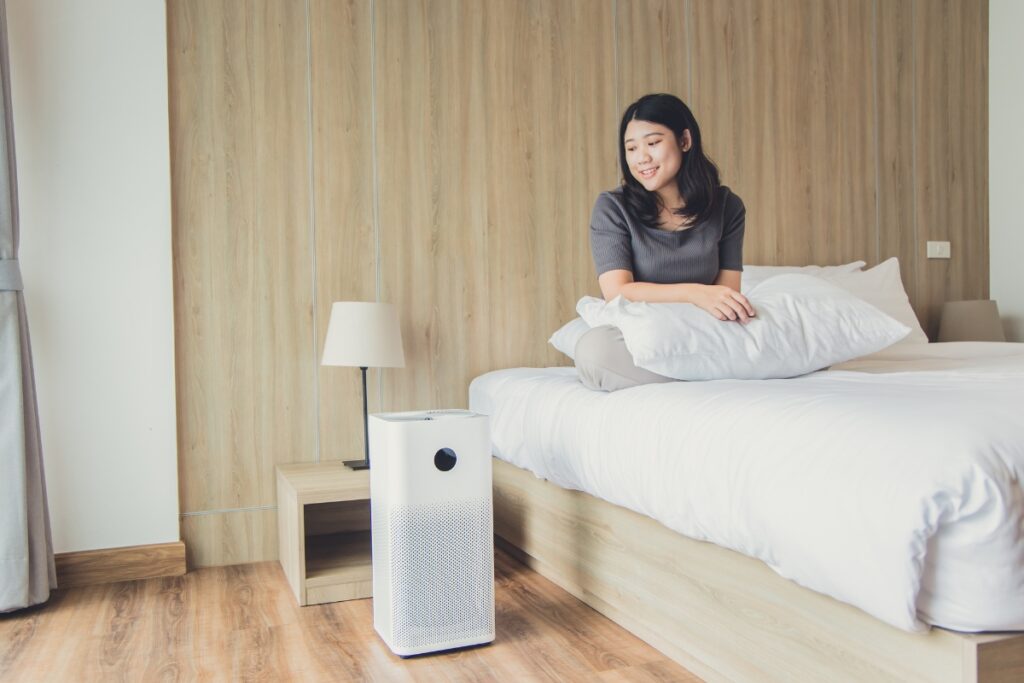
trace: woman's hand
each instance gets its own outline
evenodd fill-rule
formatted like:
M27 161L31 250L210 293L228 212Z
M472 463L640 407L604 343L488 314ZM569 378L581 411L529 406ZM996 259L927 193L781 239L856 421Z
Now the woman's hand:
M722 285L703 285L693 296L693 303L718 319L724 321L728 320L746 323L752 318L756 316L756 312L746 297L741 293L730 287Z
M707 285L695 283L661 284L641 282L634 282L632 272L627 270L611 270L599 276L599 284L606 301L610 301L615 297L621 295L630 301L642 301L650 303L693 303L718 319L738 321L746 323L757 314L746 297L738 291L740 276L738 271L720 271L719 280L727 278L736 283L736 287L721 284Z

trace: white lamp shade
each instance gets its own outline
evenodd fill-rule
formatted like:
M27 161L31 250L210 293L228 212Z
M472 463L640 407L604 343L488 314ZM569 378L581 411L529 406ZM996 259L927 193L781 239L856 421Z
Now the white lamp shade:
M404 355L397 309L392 304L368 302L333 302L330 319L323 350L322 365L365 367L404 367Z
M996 301L991 300L946 301L942 308L938 338L938 342L977 341L1005 342L1005 336Z

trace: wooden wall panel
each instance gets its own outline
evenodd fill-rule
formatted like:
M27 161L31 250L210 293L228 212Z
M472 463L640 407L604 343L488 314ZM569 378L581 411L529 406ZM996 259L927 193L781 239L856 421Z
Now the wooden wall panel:
M596 288L587 239L588 218L597 189L614 185L614 132L612 56L604 47L613 39L610 3L601 3L604 12L594 12L595 2L494 2L483 6L467 1L417 4L378 2L378 140L381 202L382 298L397 304L404 316L408 368L385 372L385 407L390 410L465 405L469 380L495 367L565 363L546 343L547 336L570 318L578 296Z
M487 166L489 170L487 239L489 332L490 369L519 366L566 365L569 360L545 342L553 331L575 316L575 304L581 295L598 293L589 247L589 219L596 194L617 184L615 169L616 118L614 111L613 53L603 47L612 42L611 3L586 0L574 2L502 2L489 5L484 58L488 73L503 76L486 80L485 101L488 131Z
M376 297L376 247L374 229L374 154L372 132L371 35L370 3L366 0L311 0L309 8L312 138L311 151L314 183L315 297L315 359L319 381L318 404L320 460L363 458L362 383L359 368L319 367L332 301L373 301ZM368 372L370 411L377 411L378 372Z
M371 375L370 410L464 406L470 379L496 368L567 364L545 341L572 313L578 296L598 293L588 242L589 215L597 193L618 184L617 125L622 108L646 91L673 91L694 107L709 152L748 208L747 263L798 264L901 257L905 282L927 330L934 331L941 301L987 295L987 4L968 0L495 0L309 0L168 0L168 11L180 472L182 528L193 565L273 558L274 463L354 456L362 447L359 372L318 366L332 300L390 300L401 309L408 367ZM925 239L951 239L952 261L926 261Z
M559 121L550 90L555 77L567 88L560 64L551 62L554 39L545 14L558 9L551 5L546 9L534 2L501 2L489 4L485 19L486 44L482 56L489 72L485 85L485 123L489 138L484 150L485 162L495 180L487 186L487 258L490 266L481 285L487 289L484 305L488 307L488 319L493 329L502 329L500 334L486 334L490 368L497 368L524 354L540 359L536 344L544 316L520 314L519 323L507 324L516 314L517 302L539 304L543 277L537 264L540 242L540 206L550 207L550 197L537 175L547 155L537 151L546 145L553 149L570 132L547 125ZM533 61L516 57L539 49L543 56ZM538 79L538 70L549 71Z
M187 562L189 569L207 566L217 566L276 560L278 556L277 512L273 509L257 509L188 516L182 518L182 536L186 544Z
M875 163L873 139L874 101L870 67L872 60L872 4L867 0L797 0L769 3L752 0L719 0L693 3L693 99L700 104L700 121L709 153L721 166L724 181L744 199L747 209L745 260L750 263L785 264L830 263L872 258L876 252Z
M263 505L274 503L274 463L313 458L314 417L309 194L306 20L285 1L264 0L241 2L168 2L168 11L174 243L177 388L181 508L183 512ZM183 524L186 544L196 542Z
M619 112L614 109L615 93L613 52L606 48L614 43L614 15L608 0L575 0L572 4L572 23L569 28L568 63L572 76L568 93L556 89L556 106L564 104L571 113L563 144L571 173L565 174L559 159L544 158L542 147L532 152L536 165L546 169L550 182L538 177L538 182L549 182L554 186L558 203L565 202L571 207L567 222L538 223L541 237L551 232L554 237L550 262L555 278L553 303L542 336L547 365L566 364L567 358L546 343L547 338L561 325L575 317L575 305L582 295L601 296L589 244L589 223L598 191L614 188L621 182L617 158ZM513 308L516 318L523 315L523 309L517 305Z
M486 203L488 176L485 160L486 138L483 116L483 11L469 11L471 5L453 0L409 3L404 0L383 0L376 3L376 46L382 300L397 304L402 318L407 368L384 371L385 407L396 410L465 405L465 378L488 367L489 353L485 340L489 337L489 317L486 305Z
M919 266L917 270L918 300L929 326L925 329L934 340L942 303L947 300L987 298L989 279L988 259L987 48L988 7L986 2L938 0L914 4L914 29L916 97L916 206ZM926 240L950 240L952 256L950 260L924 259Z
M914 102L913 7L912 0L891 0L875 4L875 29L877 44L875 67L878 98L877 136L878 164L879 262L895 255L899 258L904 286L922 324L926 320L917 295L917 278L919 249L914 217Z
M700 123L700 116L691 100L690 63L690 29L687 9L690 5L689 0L619 0L616 4L615 44L617 59L617 116L621 117L627 106L643 95L655 92L671 93L688 103Z

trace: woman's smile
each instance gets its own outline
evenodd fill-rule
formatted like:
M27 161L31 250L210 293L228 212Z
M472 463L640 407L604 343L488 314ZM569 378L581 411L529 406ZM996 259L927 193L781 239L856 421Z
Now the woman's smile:
M644 169L639 169L639 174L642 178L646 179L651 178L655 175L659 167L655 166L656 167L652 167Z

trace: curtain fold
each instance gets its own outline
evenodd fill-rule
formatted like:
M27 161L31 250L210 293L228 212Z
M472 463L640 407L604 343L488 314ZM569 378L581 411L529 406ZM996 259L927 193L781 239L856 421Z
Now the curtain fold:
M4 130L0 136L0 612L18 609L46 601L56 583L45 483L32 358L21 276L17 261L19 233L14 139L10 93L10 72L5 0L0 0L0 71Z

